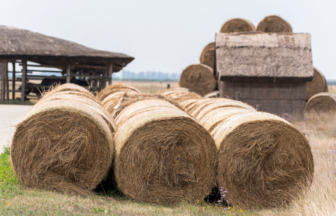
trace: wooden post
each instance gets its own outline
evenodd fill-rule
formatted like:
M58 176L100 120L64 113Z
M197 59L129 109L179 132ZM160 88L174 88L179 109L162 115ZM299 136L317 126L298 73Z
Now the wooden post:
M71 76L70 78L71 74L70 70L71 68L71 66L72 65L68 64L66 70L66 75L67 73L66 79L66 83L70 83L70 82Z
M8 71L8 62L6 62L5 65L5 72L4 70L5 74L4 72L5 82L6 98L7 102L9 99L9 86Z
M170 84L167 84L167 89L170 89Z
M223 98L225 97L224 92L224 81L220 81L219 88L220 93L220 97Z
M216 96L218 98L220 98L220 93L217 93Z
M240 101L240 92L236 92L236 100L239 101Z
M108 71L109 85L113 84L112 83L112 78L113 68L113 64L111 63L109 63L108 67Z
M15 84L16 80L15 82L16 78L16 73L15 62L16 61L12 62L13 67L12 72L13 70L12 75L12 100L15 100L15 96L16 82Z
M27 62L26 60L22 60L22 78L21 93L21 102L24 102L25 100L26 94L25 96L26 84L27 68Z
M257 104L256 106L256 110L259 111L261 111L262 106L260 105L262 104Z
M4 77L5 75L5 63L1 62L0 63L0 100L3 101L5 100L5 81L4 83L5 79Z

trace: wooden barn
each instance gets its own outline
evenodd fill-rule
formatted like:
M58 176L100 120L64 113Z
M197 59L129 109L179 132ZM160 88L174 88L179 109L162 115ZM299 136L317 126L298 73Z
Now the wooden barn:
M0 100L10 99L9 98L15 99L15 92L21 92L21 101L25 100L26 94L39 88L47 88L50 86L42 83L52 83L47 80L57 80L61 83L88 83L91 90L98 91L112 82L112 73L119 71L134 59L133 57L120 53L97 50L69 41L13 27L4 26L0 26ZM61 75L57 78L48 76L48 73L58 73ZM42 80L41 84L31 83L28 80ZM22 82L20 91L16 86L16 81ZM13 70L8 72L8 64L12 64ZM21 71L15 71L19 67L23 67ZM35 76L34 72L41 72ZM13 78L8 77L9 72ZM10 87L8 81L12 81ZM12 93L10 98L10 92Z
M244 32L239 33L221 33L216 35L216 74L220 81L220 96L234 99L238 99L266 112L269 112L281 116L285 114L303 115L306 102L306 83L312 80L314 72L312 61L311 40L310 34L306 33L280 33Z

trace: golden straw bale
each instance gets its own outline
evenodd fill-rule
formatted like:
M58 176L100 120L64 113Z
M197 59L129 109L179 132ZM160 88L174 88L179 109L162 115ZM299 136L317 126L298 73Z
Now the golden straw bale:
M87 97L94 98L93 94L92 94L86 89L78 85L70 83L65 83L67 84L57 85L49 90L50 91L44 92L42 93L43 97L48 97L49 94L53 94L57 92L71 92L71 94L75 94L75 92L85 94Z
M142 93L139 90L134 87L119 83L117 84L113 84L106 87L101 91L99 93L97 96L97 98L99 101L103 101L105 98L111 94L118 92L121 92L126 90L135 92L140 93Z
M102 180L110 168L115 149L114 142L112 137L115 130L115 123L110 114L95 102L95 98L86 97L85 93L76 93L66 94L57 88L52 91L47 93L26 115L16 128L11 147L11 156L12 166L19 180L22 184L30 187L43 189L56 190L68 193L82 194L86 194L95 188Z
M211 133L215 140L218 151L218 160L217 181L218 187L223 187L228 191L227 198L233 205L238 205L246 208L261 207L278 207L287 204L301 193L303 189L309 186L312 181L314 170L314 164L311 149L306 138L293 125L281 118L271 114L259 112L250 112L231 116L216 126Z
M117 126L117 130L115 135L116 147L116 153L114 167L114 173L118 188L127 196L140 201L155 203L178 203L182 200L188 200L192 201L201 200L211 192L211 188L215 185L216 153L216 149L214 141L208 132L192 118L176 106L167 101L165 97L158 95L135 95L122 99L118 109L115 113Z
M135 95L140 94L140 93L132 91L126 90L127 91L120 92L116 92L111 94L105 98L102 102L102 104L104 107L109 113L113 113L114 109L115 106L118 105L119 101L124 97L132 96Z
M255 26L248 20L239 18L235 18L227 21L222 25L220 29L220 33L225 33L242 32L246 32L255 31Z
M215 68L215 42L212 42L205 46L200 56L200 63L208 66L213 69Z
M216 81L214 78L213 73L213 69L206 65L202 64L195 64L189 66L185 69L183 71L180 78L179 85L186 88L191 89L195 92L201 95L204 95L212 91L216 88Z
M185 89L166 89L168 90L164 90L157 93L161 95L162 95L168 98L177 102L177 103L181 103L184 101L191 99L202 99L202 97L198 94L184 90Z
M218 91L215 91L211 92L207 94L204 96L202 97L207 98L218 98L218 96L220 92Z
M199 121L202 126L211 134L216 127L216 126L230 117L241 113L244 113L257 112L249 109L248 109L236 107L220 107L222 108L215 109L210 111L203 116Z
M316 113L325 112L335 112L336 110L336 95L332 93L326 93L322 92L324 93L319 93L311 97L310 98L307 103L305 109L306 112L318 112Z
M180 104L183 108L186 112L188 110L190 106L192 106L200 100L201 99L189 99L184 101L183 100Z
M320 71L315 68L314 69L314 76L312 81L311 82L307 82L306 99L307 100L314 95L323 92L328 92L328 86L326 80L324 76Z
M293 33L291 25L286 21L280 17L278 16L272 15L274 16L269 16L265 17L262 21L260 21L256 29L256 31L267 32L273 32L280 33L278 32Z

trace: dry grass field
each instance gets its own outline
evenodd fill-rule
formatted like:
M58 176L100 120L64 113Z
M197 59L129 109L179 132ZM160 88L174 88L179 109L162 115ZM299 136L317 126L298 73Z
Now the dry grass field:
M304 216L327 215L336 215L336 116L334 113L322 114L316 114L312 113L306 115L304 119L299 120L292 116L287 117L290 122L306 135L310 143L314 157L315 169L314 180L310 190L304 192L300 197L296 199L288 206L271 209L242 209L236 206L227 209L202 201L195 203L189 203L182 200L178 205L160 205L138 202L127 198L116 192L109 192L101 194L93 193L87 196L65 195L57 192L45 191L22 187L18 183L16 178L10 168L9 156L3 153L0 157L0 215L95 215L99 214L114 215L266 215L300 215ZM152 93L166 88L167 82L128 82L126 83L138 88L142 91ZM336 93L336 86L330 86L329 91ZM178 85L176 83L170 83L172 88Z

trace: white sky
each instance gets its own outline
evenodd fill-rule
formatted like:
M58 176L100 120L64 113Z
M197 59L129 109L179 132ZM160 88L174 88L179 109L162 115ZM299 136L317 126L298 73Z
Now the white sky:
M0 0L0 25L9 25L76 42L92 48L125 53L136 58L126 69L134 72L147 71L158 71L174 73L179 73L190 64L198 63L200 53L206 44L213 41L215 34L226 20L237 17L248 19L256 26L260 20L269 15L279 15L291 24L294 32L309 32L312 36L313 64L329 79L336 79L336 59L333 52L336 52L336 0L217 0L98 0Z

